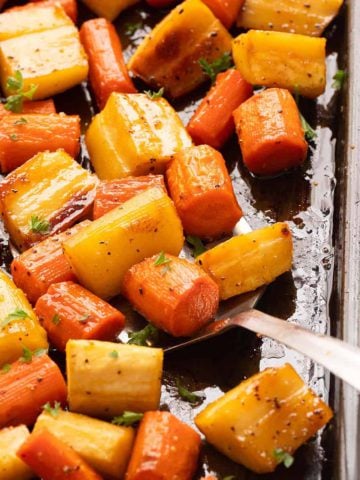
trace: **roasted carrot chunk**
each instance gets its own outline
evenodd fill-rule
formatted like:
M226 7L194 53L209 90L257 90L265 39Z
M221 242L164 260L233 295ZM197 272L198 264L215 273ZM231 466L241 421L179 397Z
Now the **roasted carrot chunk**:
M31 101L25 102L24 101L21 114L42 114L46 115L49 114L56 113L55 105L52 99L40 101ZM5 108L4 104L0 103L0 119L6 115L12 115L13 113Z
M296 102L287 89L270 88L244 102L234 113L235 122L244 163L252 173L260 175L273 175L301 164L306 158L308 145L305 139Z
M204 3L212 10L214 14L223 24L226 28L230 28L236 20L244 3L245 0L203 0L203 4Z
M64 351L68 340L71 339L82 339L115 340L116 334L122 330L125 322L125 318L123 314L103 300L76 283L70 281L51 285L47 293L39 298L35 307L35 311L40 321L47 332L51 343L58 349Z
M219 290L214 281L199 268L186 260L167 254L161 254L147 259L133 266L127 273L124 280L123 291L125 295L137 310L147 318L151 323L175 336L190 336L210 321L215 314L218 307L219 297Z
M3 173L9 172L20 166L39 152L48 151L55 151L59 149L64 149L71 157L76 157L79 151L80 146L79 142L80 134L80 118L77 116L68 116L64 114L36 115L38 114L14 114L5 116L0 119L0 166Z
M46 293L51 284L67 281L75 280L75 276L62 250L62 243L71 236L90 223L89 221L85 221L60 234L49 237L35 246L27 250L13 260L11 267L11 271L15 284L25 292L29 301L34 305L39 297Z
M237 202L233 189L231 180L226 167L225 161L220 153L207 145L191 147L182 151L175 156L166 173L170 195L174 202L185 231L189 234L201 237L218 237L231 232L233 228L242 215L242 211Z
M38 0L31 0L32 3L40 3L43 5L61 5L65 11L66 15L71 18L71 19L75 24L77 20L77 4L76 0L44 0L46 1Z
M32 355L30 351L26 350L22 358L8 366L8 369L0 375L0 428L8 426L14 426L22 424L28 425L32 425L41 411L44 404L48 402L53 403L57 401L65 406L67 393L66 384L59 368L46 354L40 356Z
M206 144L216 148L221 148L235 130L235 126L233 116L233 111L252 95L253 89L251 85L244 80L240 73L237 70L231 69L223 73L218 74L215 85L211 89L200 104L186 128L196 144Z
M93 219L97 219L116 207L119 206L136 195L154 187L160 187L166 192L163 176L161 175L146 175L148 176L132 177L127 177L122 179L110 181L103 181L97 186L93 212Z
M88 20L83 24L80 30L80 38L89 59L89 74L90 82L95 94L99 108L103 108L112 92L125 93L135 93L136 89L131 80L124 61L120 40L113 25L107 20L103 18Z
M153 411L155 412L146 412L141 422L128 468L126 476L126 480L161 480L166 479L191 480L195 472L200 448L200 437L196 431L176 418L175 416L168 412Z
M24 462L40 477L44 480L101 480L103 479L92 469L88 465L72 448L60 440L47 430L42 430L37 432L32 433L20 448L17 454L20 459Z

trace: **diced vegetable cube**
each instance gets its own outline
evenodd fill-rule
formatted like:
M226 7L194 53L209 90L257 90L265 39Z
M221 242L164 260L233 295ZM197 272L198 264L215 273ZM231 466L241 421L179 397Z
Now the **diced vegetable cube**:
M163 353L162 349L97 341L77 340L71 340L67 343L66 352L69 410L94 416L110 418L121 414L125 411L142 412L150 410L156 410L159 406L163 359Z
M244 34L239 35L233 42L233 55L236 67L247 81L254 85L285 88L310 98L315 98L324 92L326 80L325 47L326 43L326 38L314 38L303 35L279 32L272 32L252 30Z
M204 3L212 10L214 14L223 24L226 28L230 28L237 18L240 12L244 2L244 0L203 0Z
M129 69L136 75L155 88L164 87L166 92L174 98L185 94L193 90L207 78L200 67L199 60L203 59L210 63L216 60L224 54L231 51L231 37L225 28L206 5L199 0L186 0L171 11L154 29L138 48L128 64Z
M77 6L77 0L32 0L31 3L27 4L26 3L26 7L31 8L35 3L39 3L43 5L61 5L65 12L71 19L75 24L77 20L78 9ZM16 7L19 8L24 8L22 7Z
M107 19L111 21L115 19L122 11L131 6L139 2L139 0L83 0L84 3L99 16Z
M134 430L129 427L123 427L110 424L106 422L78 414L65 411L59 409L55 415L44 411L38 418L34 428L34 433L45 429L72 448L93 468L106 477L113 479L118 479L123 478L129 459L134 439Z
M39 348L48 348L45 330L41 326L24 293L14 285L11 279L4 273L0 270L0 366L14 361L22 355L24 346L31 350L35 350Z
M309 0L305 2L302 0L277 0L276 7L267 0L246 0L238 18L237 26L247 29L279 31L315 36L320 36L326 27L337 14L344 0Z
M286 364L277 368L269 368L251 377L205 408L195 419L195 423L209 442L225 455L237 462L258 473L272 472L279 462L277 452L281 451L290 454L310 438L332 418L332 410L314 392L309 389L290 364Z
M120 293L125 273L134 264L163 250L174 255L178 255L183 245L182 227L174 206L169 197L160 188L152 188L134 197L121 206L114 209L95 221L63 243L65 253L79 282L91 291L102 298L109 298Z
M16 453L22 444L23 444L30 434L26 426L22 425L14 428L7 428L0 431L0 478L3 480L29 480L33 478L33 474L29 467L17 457Z
M33 85L38 85L32 98L41 99L49 97L64 91L82 82L87 78L88 70L88 64L86 56L80 42L78 32L75 26L69 25L30 34L18 36L1 42L0 47L0 73L2 89L7 96L13 94L8 84L8 77L14 77L17 71L22 72L24 91L28 90Z
M146 94L121 94L113 93L110 97L104 110L94 118L86 134L86 141L92 164L100 179L113 179L126 177L131 175L138 176L150 173L163 173L167 164L175 153L192 145L191 139L176 112L165 99L161 98L152 100Z
M91 208L95 193L96 179L63 151L49 152L40 153L12 172L0 184L0 211L4 222L13 242L22 251L42 240L47 236L64 230L86 215Z
M14 8L0 14L0 42L12 38L24 35L58 28L64 26L71 26L72 22L60 6L39 4L39 5L31 4L30 9L28 5L21 7Z
M288 225L281 222L247 234L236 236L225 242L220 244L197 257L196 261L216 282L220 289L220 298L224 299L254 290L263 285L271 282L281 274L291 269L292 261L292 237Z

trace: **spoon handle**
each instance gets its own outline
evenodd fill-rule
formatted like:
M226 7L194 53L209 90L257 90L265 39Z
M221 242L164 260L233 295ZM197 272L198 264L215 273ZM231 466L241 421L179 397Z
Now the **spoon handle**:
M250 310L231 317L228 322L233 325L237 325L263 336L269 337L305 355L314 361L322 365L335 375L359 391L360 391L360 349L348 343L332 337L315 333L291 323L279 319L256 310Z

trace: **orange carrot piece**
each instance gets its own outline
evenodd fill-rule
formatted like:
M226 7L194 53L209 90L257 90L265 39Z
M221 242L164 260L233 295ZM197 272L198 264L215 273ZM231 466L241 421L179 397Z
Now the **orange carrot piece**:
M260 175L272 175L277 174L285 170L302 164L306 158L308 145L305 139L296 102L287 89L272 88L266 90L244 102L234 113L235 122L244 163L252 173Z
M44 480L102 480L102 478L69 446L45 429L31 434L17 452L17 456L24 462L40 477Z
M216 148L221 148L235 130L235 125L233 117L233 111L237 108L252 95L253 89L252 85L246 82L237 70L231 69L223 73L218 74L215 85L211 89L200 104L191 119L186 129L196 144L206 144Z
M118 333L123 329L125 321L124 315L119 311L106 302L87 290L83 287L73 282L64 282L51 285L47 293L39 298L35 307L35 311L42 325L47 332L50 342L59 350L64 351L68 340L73 339L82 339L105 340L114 341Z
M196 469L200 448L200 437L198 433L189 426L179 420L169 412L154 411L145 413L140 425L126 475L126 480L160 480L167 479L188 480L192 479Z
M77 20L77 0L32 0L32 1L22 6L14 7L7 10L14 10L34 8L35 6L40 4L43 5L58 5L60 4L63 8L65 12L71 19L75 24Z
M147 259L133 266L126 274L123 285L123 293L138 311L157 327L175 336L190 336L210 321L214 316L217 310L219 301L219 289L215 283L202 269L186 260L166 254L163 260L161 254Z
M0 373L0 428L8 426L14 426L22 424L28 425L32 425L42 410L43 405L49 402L53 404L56 400L63 405L66 405L67 390L65 381L59 368L46 354L39 356L33 356L31 360L19 360L11 364L9 371Z
M222 22L225 27L229 29L233 24L236 20L244 3L245 0L203 0L203 4L204 3L211 9L216 17Z
M12 171L40 152L47 151L55 151L59 149L64 149L71 157L76 157L79 152L80 146L80 117L75 115L70 116L63 114L37 115L38 114L13 114L4 116L0 120L0 167L2 172L5 173Z
M128 177L118 180L104 181L99 184L96 190L96 194L94 203L93 216L94 220L102 216L106 213L127 201L136 195L145 191L150 188L157 187L162 188L167 193L162 175L146 175L148 176L132 177Z
M39 297L46 293L51 284L60 282L76 280L75 276L71 269L62 249L62 243L71 236L78 232L82 228L91 222L86 220L66 231L47 238L33 247L27 250L13 260L11 267L11 272L15 284L25 292L29 301L34 305Z
M233 189L231 180L221 153L206 145L188 148L175 155L174 159L169 166L166 173L170 195L174 202L184 228L188 234L206 238L206 237L215 238L231 232L237 222L242 217L242 212L237 202Z
M53 99L48 99L41 101L29 101L23 103L23 108L21 114L45 114L43 115L49 114L56 113L55 105ZM5 108L4 104L0 103L0 119L6 115L13 115L13 113Z
M90 82L95 94L99 108L102 109L105 105L108 98L112 92L125 93L135 93L136 89L131 80L124 62L121 43L114 27L110 22L103 18L98 18L84 22L80 30L80 38L89 59L89 76Z

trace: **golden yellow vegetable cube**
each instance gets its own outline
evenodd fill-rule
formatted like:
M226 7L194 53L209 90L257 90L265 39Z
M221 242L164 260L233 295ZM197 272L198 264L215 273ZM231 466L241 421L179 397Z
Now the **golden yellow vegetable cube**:
M159 188L152 188L136 196L93 222L64 242L63 246L65 254L76 276L81 284L102 298L108 298L119 294L121 290L124 276L128 269L135 264L161 251L177 256L183 247L183 235L181 223L171 199Z
M145 175L149 173L164 173L167 164L174 154L192 145L192 141L176 112L164 98L151 100L146 94L124 94L112 93L103 111L95 117L87 132L86 141L92 164L100 179L109 179L122 178L130 175L135 176Z
M16 453L18 450L27 439L29 437L30 433L26 426L22 425L12 428L12 427L0 430L0 476L1 480L29 480L34 477L31 469L21 460L17 457Z
M64 411L60 409L56 415L52 415L44 411L37 419L34 429L35 432L45 429L71 447L76 452L91 466L106 478L117 479L123 478L129 459L131 452L135 434L133 428L113 425L103 421L92 418L79 414Z
M30 8L10 10L0 14L0 41L6 40L14 37L56 28L63 26L73 25L71 20L60 6L48 5L42 5L40 4Z
M265 284L272 282L278 276L291 269L293 248L292 243L292 236L287 224L281 222L252 232L247 234L236 236L227 241L220 244L197 257L196 261L216 282L220 289L220 298L224 299L254 290Z
M226 53L231 51L231 42L232 38L226 29L207 6L199 0L187 0L175 8L159 23L138 48L128 64L129 69L136 75L155 88L164 87L167 93L175 98L190 92L202 83L207 78L203 72L199 63L202 58L211 63Z
M66 354L68 389L68 398L70 410L89 415L110 418L121 414L125 411L142 412L159 409L163 360L163 349L153 348L107 342L79 340L69 340L66 347Z
M237 26L247 29L279 31L315 36L320 36L324 30L337 14L344 0L305 0L277 0L275 9L274 3L265 0L246 0L243 6L237 22Z
M208 442L234 461L242 464L257 473L273 472L279 462L278 453L285 452L292 454L299 447L310 438L332 418L332 410L314 392L310 390L291 365L287 364L277 368L269 368L251 377L208 406L196 416L195 421L196 425L205 436Z
M88 70L87 58L79 39L78 31L75 26L69 25L8 39L0 43L0 73L2 89L7 96L12 93L7 86L7 79L18 71L22 74L24 85L24 91L28 90L32 83L38 86L32 99L41 99L49 97L64 91L82 82L87 78Z
M24 346L33 351L39 348L48 348L47 336L45 331L41 326L36 315L22 290L18 289L9 277L0 270L0 367L5 364L15 361L22 355Z
M139 2L141 0L82 0L86 5L100 17L104 17L111 21L113 21L122 11L131 6Z
M307 36L289 33L250 30L248 33L239 35L233 42L233 56L236 67L248 83L272 87L285 88L293 92L297 92L306 97L315 98L324 92L326 81L326 54L325 50L326 44L326 38L315 38Z
M40 153L12 172L0 184L0 212L6 227L14 244L22 251L48 236L66 229L90 212L95 193L97 179L83 168L64 151Z

